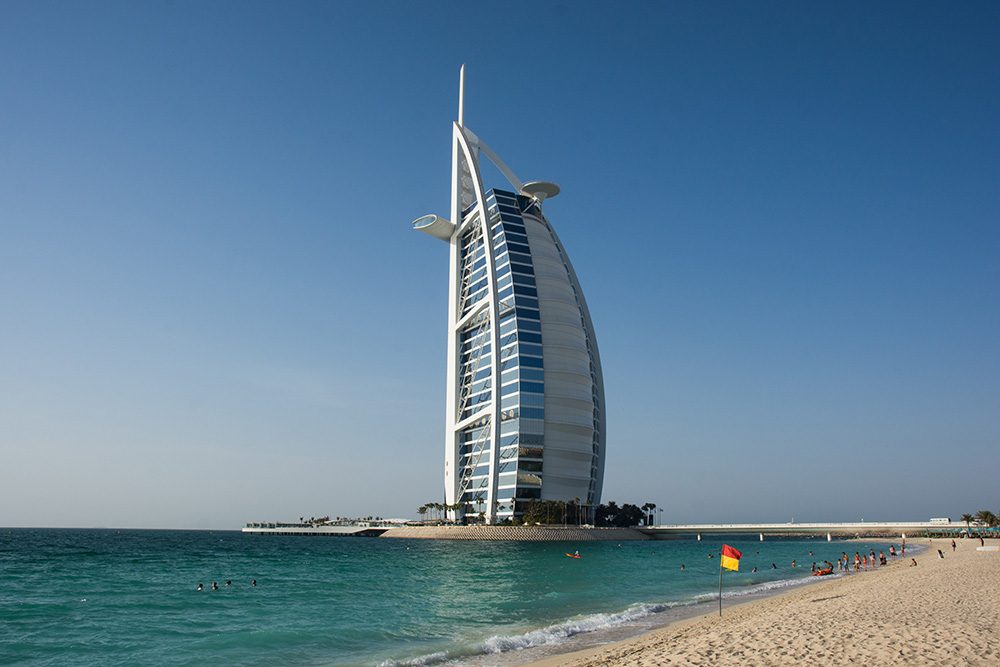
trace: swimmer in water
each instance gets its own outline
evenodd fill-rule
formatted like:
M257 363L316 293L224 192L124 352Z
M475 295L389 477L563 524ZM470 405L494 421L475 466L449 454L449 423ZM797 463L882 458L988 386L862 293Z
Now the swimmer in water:
M213 581L212 584L211 588L213 591L217 591L219 588L217 582Z
M772 569L777 569L777 568L776 564L772 563Z
M252 579L251 584L254 588L255 587L257 586L257 582L256 579Z
M232 583L232 581L231 580L227 580L225 583L226 588L227 587L231 587Z
M682 571L686 570L685 569L685 565L683 564L681 564L680 569Z
M204 589L203 583L199 583L196 590L200 592L202 592Z
M757 567L753 567L752 572L753 573L757 573L758 569Z

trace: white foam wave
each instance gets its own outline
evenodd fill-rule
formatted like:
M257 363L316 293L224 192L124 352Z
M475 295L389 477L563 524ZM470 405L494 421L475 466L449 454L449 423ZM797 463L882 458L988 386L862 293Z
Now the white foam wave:
M843 576L841 573L822 577L806 577L791 579L785 579L766 582L744 588L724 589L723 594L724 599L763 594L772 591L814 583L819 580L827 580ZM703 593L692 598L699 603L718 599L718 593Z
M404 660L386 660L379 664L379 667L423 667L428 665L432 665L440 663L448 659L447 653L443 652L439 652Z
M495 635L484 641L478 648L478 652L485 655L502 653L561 643L577 635L613 628L637 622L652 615L675 608L692 606L719 599L717 593L705 593L683 600L661 603L637 603L618 613L601 613L570 619L538 629L515 635ZM821 578L804 577L765 582L743 588L725 590L722 596L726 599L765 594L773 591L812 583ZM448 661L450 655L440 652L401 661L388 661L381 663L380 667L423 667ZM838 574L830 576L839 577L844 575Z
M617 613L602 613L569 620L518 635L498 635L491 637L482 644L482 651L487 654L494 654L514 650L518 650L557 643L576 635L624 625L670 608L677 604L637 604Z

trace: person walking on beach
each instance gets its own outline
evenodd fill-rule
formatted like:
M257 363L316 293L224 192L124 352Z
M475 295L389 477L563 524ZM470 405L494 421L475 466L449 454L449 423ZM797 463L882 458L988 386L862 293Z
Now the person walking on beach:
M874 570L876 565L874 549L870 549L870 562L873 570Z
M859 552L856 552L855 555L854 559L855 571L856 573L860 571L861 563L861 558Z
M955 551L957 546L955 541L953 538L951 541L951 546L954 553Z

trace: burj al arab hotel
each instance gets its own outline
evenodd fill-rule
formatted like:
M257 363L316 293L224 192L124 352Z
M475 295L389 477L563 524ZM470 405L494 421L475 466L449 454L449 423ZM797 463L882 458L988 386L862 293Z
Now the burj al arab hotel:
M604 472L606 420L602 372L595 333L582 289L565 249L543 213L543 203L560 193L557 185L540 181L522 182L500 158L464 124L464 65L460 75L458 119L453 125L450 219L430 214L413 221L413 228L450 244L444 476L446 504L460 506L453 516L482 513L490 524L518 517L532 500L572 501L592 508L600 502ZM510 184L486 190L481 174L480 159L485 156Z

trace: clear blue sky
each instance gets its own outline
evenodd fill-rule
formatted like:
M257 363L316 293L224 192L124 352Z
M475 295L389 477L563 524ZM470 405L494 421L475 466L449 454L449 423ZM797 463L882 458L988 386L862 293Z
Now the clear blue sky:
M468 63L466 122L524 178L554 180L564 193L545 207L576 266L592 311L604 364L609 427L605 500L658 503L666 521L918 519L1000 507L1000 113L1000 5L991 2L659 3L28 2L0 6L0 525L238 527L243 521L327 514L413 516L419 503L442 498L447 246L409 229L410 219L449 208L450 124L456 113L458 66Z

